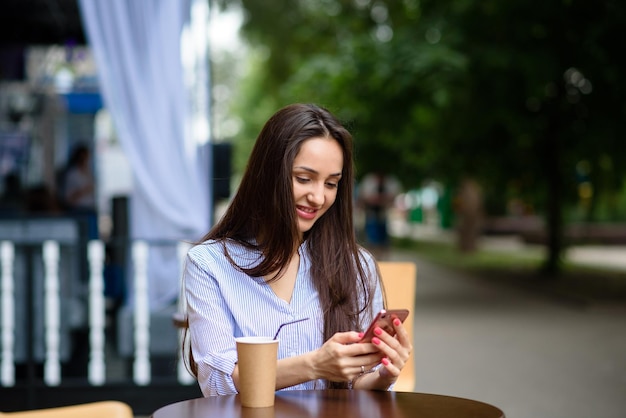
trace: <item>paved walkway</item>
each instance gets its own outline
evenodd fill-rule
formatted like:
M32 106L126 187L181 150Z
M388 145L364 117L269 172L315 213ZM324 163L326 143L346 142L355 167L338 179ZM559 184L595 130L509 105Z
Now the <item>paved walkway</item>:
M626 416L626 309L614 306L582 309L529 291L498 284L432 264L408 252L393 252L389 258L393 260L414 260L418 266L417 299L415 309L415 356L417 379L416 391L444 394L481 400L499 406L509 418L622 418Z

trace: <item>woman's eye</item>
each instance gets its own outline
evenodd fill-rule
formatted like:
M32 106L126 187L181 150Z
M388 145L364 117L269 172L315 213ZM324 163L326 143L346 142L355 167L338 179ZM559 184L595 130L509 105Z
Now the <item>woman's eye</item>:
M332 188L337 188L338 186L338 184L336 183L328 182L326 183L327 187Z
M311 180L308 178L300 177L296 176L296 181L298 181L300 183L307 183Z

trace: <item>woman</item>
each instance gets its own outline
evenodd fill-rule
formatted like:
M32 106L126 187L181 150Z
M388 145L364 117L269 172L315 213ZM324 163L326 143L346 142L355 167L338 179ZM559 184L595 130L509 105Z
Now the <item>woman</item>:
M395 382L413 347L400 321L395 322L397 337L392 337L380 328L371 343L357 343L376 312L383 307L383 296L376 264L371 255L357 245L352 224L353 167L351 134L326 110L314 105L294 104L280 110L268 120L256 141L238 191L219 223L188 254L184 277L193 369L205 396L237 393L238 374L235 338L241 336L273 336L281 324L302 320L280 329L276 389L294 389L353 388L386 390Z
M79 211L91 211L95 210L95 192L94 181L90 166L90 149L86 146L79 143L74 149L70 158L64 180L64 201L68 209Z

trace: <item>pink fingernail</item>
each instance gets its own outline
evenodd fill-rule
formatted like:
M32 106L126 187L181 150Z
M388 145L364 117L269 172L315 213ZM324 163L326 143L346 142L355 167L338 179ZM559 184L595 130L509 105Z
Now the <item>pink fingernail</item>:
M386 366L390 364L390 361L386 358L382 358L381 362Z
M364 334L363 332L359 332L359 338L361 338L365 335Z
M381 335L382 333L382 329L378 327L374 329L374 333L377 335Z
M396 318L394 321L394 325L397 326L398 326L402 323L401 322L400 320Z
M371 342L376 345L379 345L381 341L381 340L375 337L373 338L372 338Z

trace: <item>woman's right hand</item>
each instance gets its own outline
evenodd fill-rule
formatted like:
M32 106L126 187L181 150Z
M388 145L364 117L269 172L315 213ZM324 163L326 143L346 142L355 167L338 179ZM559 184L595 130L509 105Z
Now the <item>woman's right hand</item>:
M313 352L312 361L313 379L324 379L337 382L350 381L363 372L363 370L369 370L378 365L384 355L372 343L358 343L363 333L352 332L340 332L335 334L318 349Z

